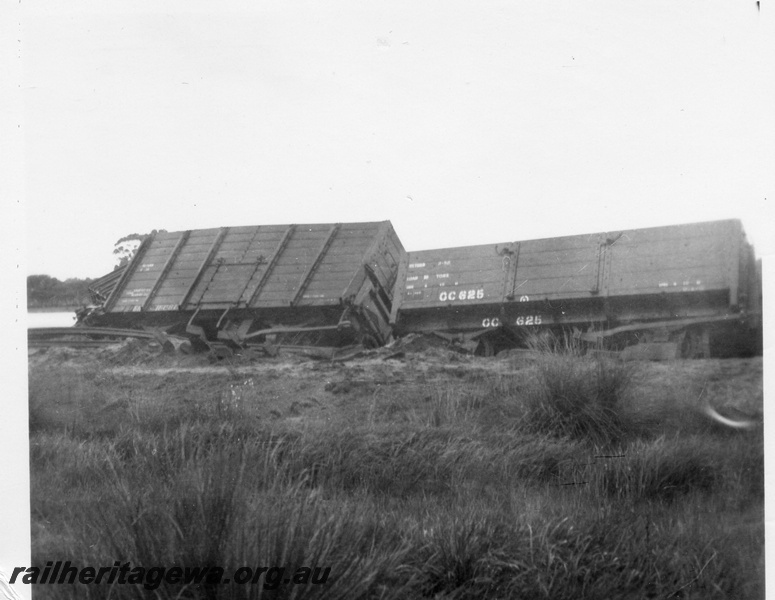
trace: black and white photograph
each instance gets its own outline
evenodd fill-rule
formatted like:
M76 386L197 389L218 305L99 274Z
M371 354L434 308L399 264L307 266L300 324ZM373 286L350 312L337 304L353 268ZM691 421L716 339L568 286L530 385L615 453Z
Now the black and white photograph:
M775 21L772 5L758 2L588 2L424 1L94 2L11 3L2 8L4 127L4 288L6 397L0 440L3 530L0 534L0 599L179 600L764 599L766 595L765 529L769 531L770 423L764 416L775 233Z

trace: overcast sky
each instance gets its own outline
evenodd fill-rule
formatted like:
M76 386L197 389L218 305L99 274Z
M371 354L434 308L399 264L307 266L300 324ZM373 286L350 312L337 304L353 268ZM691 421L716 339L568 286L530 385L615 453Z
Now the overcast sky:
M390 220L408 250L527 239L733 217L741 219L759 254L775 252L771 231L775 153L773 134L773 32L752 1L535 2L451 1L332 2L164 3L42 2L28 3L22 10L21 39L28 272L65 277L97 277L113 269L112 244L125 234L233 225Z

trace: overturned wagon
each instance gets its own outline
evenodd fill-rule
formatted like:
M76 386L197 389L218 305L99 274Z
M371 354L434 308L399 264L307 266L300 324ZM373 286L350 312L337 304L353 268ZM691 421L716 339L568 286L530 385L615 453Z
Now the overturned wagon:
M523 344L530 333L545 330L572 332L581 340L653 358L707 356L755 352L761 341L761 283L753 253L738 220L703 223L414 252L409 252L400 265L392 318L395 333L426 332L457 340L484 354Z
M403 249L389 221L373 223L252 226L156 233L144 241L130 263L118 277L114 275L92 294L103 302L81 320L91 326L156 328L171 334L184 334L213 349L247 344L341 346L352 343L383 344L390 333L389 316L392 309L392 294Z

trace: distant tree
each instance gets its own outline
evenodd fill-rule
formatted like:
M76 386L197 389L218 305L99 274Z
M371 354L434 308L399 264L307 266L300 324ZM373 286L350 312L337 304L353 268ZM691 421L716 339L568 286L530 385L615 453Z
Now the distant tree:
M149 233L143 234L132 233L119 239L114 245L113 254L117 257L117 262L114 267L114 270L124 266L129 263L136 253L143 241L152 235L162 232L167 232L164 230L154 230Z
M54 298L56 290L60 283L58 279L45 275L41 274L28 276L27 281L27 287L28 301L32 301L37 304L44 306Z
M28 276L27 281L27 304L29 308L48 307L68 307L82 305L89 301L88 286L94 279L86 279L68 278L64 282L47 275L40 274Z

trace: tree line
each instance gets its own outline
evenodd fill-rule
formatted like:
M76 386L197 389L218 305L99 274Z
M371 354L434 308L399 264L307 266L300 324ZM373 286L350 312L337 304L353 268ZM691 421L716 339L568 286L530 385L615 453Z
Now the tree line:
M82 306L90 303L90 296L87 287L95 280L89 278L85 279L69 278L63 281L48 275L29 275L27 279L27 308L51 308L55 307L68 308Z

